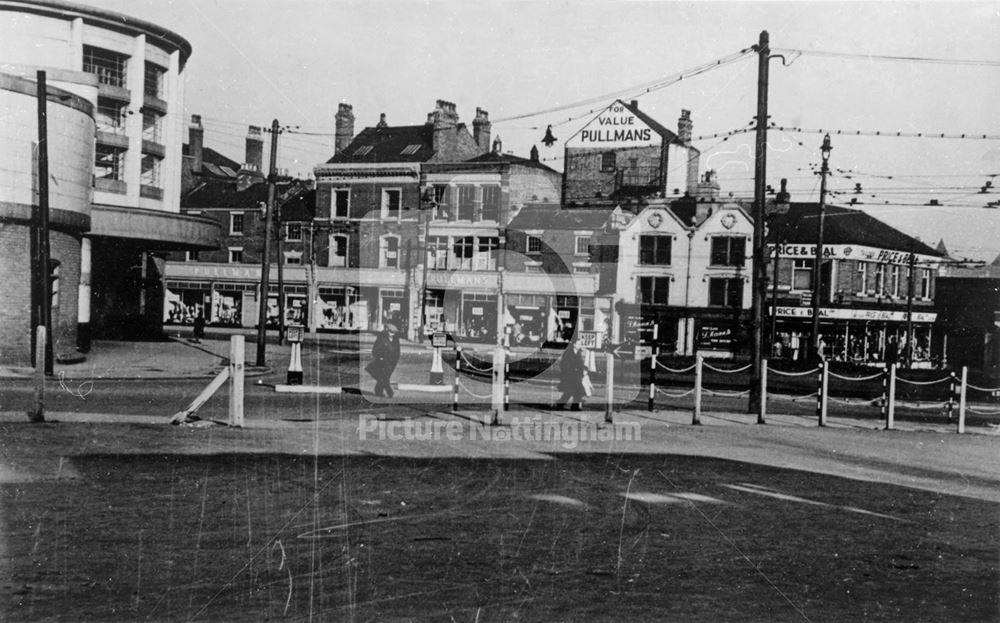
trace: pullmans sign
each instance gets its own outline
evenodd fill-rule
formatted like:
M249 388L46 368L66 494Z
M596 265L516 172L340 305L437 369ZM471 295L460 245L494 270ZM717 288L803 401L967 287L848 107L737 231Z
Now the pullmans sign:
M567 142L570 147L592 147L609 148L646 146L660 143L660 136L622 103L616 101L585 126Z

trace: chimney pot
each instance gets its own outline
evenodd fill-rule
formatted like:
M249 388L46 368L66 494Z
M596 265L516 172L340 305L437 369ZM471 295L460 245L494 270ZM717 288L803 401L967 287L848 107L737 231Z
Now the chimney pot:
M638 100L631 100L631 106L634 108L638 109Z
M352 142L354 135L354 122L353 105L346 103L339 103L337 112L335 115L335 155L340 153Z
M201 122L201 116L194 113L191 117L191 123L189 127L189 155L192 160L191 169L194 174L198 175L202 172L203 164L203 154L204 132Z

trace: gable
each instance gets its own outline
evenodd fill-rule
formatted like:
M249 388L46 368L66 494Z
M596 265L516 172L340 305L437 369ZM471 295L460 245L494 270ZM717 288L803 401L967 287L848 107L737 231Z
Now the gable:
M647 116L642 114L617 99L566 141L566 148L581 148L614 149L661 145L664 138Z

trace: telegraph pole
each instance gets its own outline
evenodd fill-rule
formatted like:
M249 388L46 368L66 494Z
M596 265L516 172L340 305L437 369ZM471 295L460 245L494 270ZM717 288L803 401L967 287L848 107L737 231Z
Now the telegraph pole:
M265 222L264 246L261 264L261 277L258 315L256 364L259 368L265 366L267 306L269 285L270 249L270 242L272 234L275 204L276 186L276 169L277 141L279 129L279 121L274 118L271 130L271 145L269 163L269 176L268 197L266 209Z
M766 256L764 252L766 155L768 114L769 33L762 30L756 50L758 54L758 81L755 153L755 170L753 252L751 325L752 353L750 391L748 411L757 413L759 425L764 423L761 410L762 400L760 387L763 353L762 337L763 289L766 282Z
M830 136L826 133L821 147L822 161L820 174L821 178L820 197L815 254L813 266L812 303L812 350L818 360L821 356L820 347L820 331L819 327L820 313L820 302L822 291L822 270L824 250L824 221L825 213L826 181L829 170L828 163L831 151Z
M47 133L47 95L46 72L39 69L37 73L37 109L38 143L38 211L36 228L38 256L37 264L38 272L36 276L38 280L39 309L37 319L39 324L46 327L47 338L45 342L44 362L35 361L35 367L43 367L46 375L53 375L53 349L52 344L55 338L55 332L52 325L52 286L50 274L49 209L49 183Z
M915 342L913 332L913 305L914 295L915 263L915 254L911 240L911 250L908 260L908 286L907 309L907 332L906 361L905 361L907 369L912 369L913 357L913 349Z

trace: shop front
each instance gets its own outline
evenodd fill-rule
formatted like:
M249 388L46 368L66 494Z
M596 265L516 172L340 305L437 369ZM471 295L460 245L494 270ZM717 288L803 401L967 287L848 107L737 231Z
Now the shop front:
M350 331L367 330L369 325L368 302L360 298L359 290L356 286L344 285L322 285L317 288L316 316L317 330L334 331Z
M678 351L678 322L684 314L683 310L666 306L628 303L620 303L618 307L620 336L623 342L658 346L661 353L674 353Z
M164 313L164 324L181 325L193 325L195 318L200 314L204 314L212 305L211 284L207 282L189 281L168 281L166 283Z
M902 310L886 310L831 308L820 308L819 330L823 355L826 359L863 365L881 366L893 362L903 364L912 356L913 367L930 369L939 363L939 353L935 353L933 327L937 316L935 312L909 312ZM771 349L771 358L803 361L807 355L812 339L812 309L804 307L779 307L775 321L775 336ZM908 336L908 330L912 325L912 336Z

